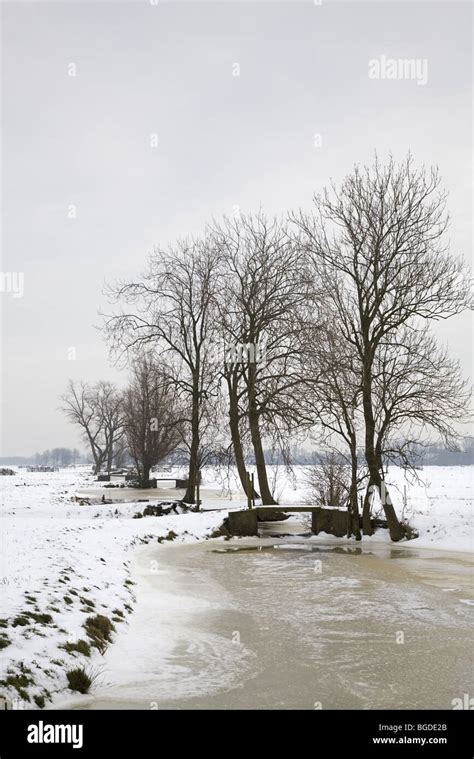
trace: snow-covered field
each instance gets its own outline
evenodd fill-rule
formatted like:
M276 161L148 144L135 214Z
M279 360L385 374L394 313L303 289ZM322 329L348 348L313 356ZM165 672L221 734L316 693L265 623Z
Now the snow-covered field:
M52 473L28 473L21 468L16 475L0 477L1 507L1 534L0 693L17 708L40 708L49 698L68 689L67 673L77 667L84 667L93 678L100 665L101 654L92 646L89 657L70 648L80 641L91 642L83 625L89 617L107 616L117 628L126 624L134 604L134 588L129 569L131 552L136 544L170 538L189 543L208 537L222 521L227 509L242 507L245 502L234 481L227 482L216 472L205 471L201 495L204 507L213 511L134 519L146 504L120 501L111 504L101 503L100 492L108 500L125 496L122 490L101 488L86 469L68 470ZM405 514L420 533L420 537L407 545L468 552L472 550L472 511L474 467L429 467L420 472L422 483L405 482L402 471L392 470L388 479L397 489L392 496L399 514L405 501ZM305 471L296 466L294 478L281 469L273 469L271 478L280 504L298 503L305 499ZM168 487L149 493L150 499L176 498L182 493L172 489ZM83 497L87 489L97 490L89 505L76 501L76 493ZM387 532L382 530L368 540L388 540ZM165 476L179 476L179 471Z

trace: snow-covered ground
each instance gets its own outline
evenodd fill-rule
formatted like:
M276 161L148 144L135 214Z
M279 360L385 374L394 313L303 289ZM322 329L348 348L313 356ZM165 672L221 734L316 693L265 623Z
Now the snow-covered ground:
M87 471L71 470L45 474L19 470L16 476L1 477L1 547L0 644L1 648L0 694L22 708L36 705L34 698L54 693L67 687L66 671L84 665L93 672L101 657L94 647L89 657L61 648L66 644L89 639L82 625L87 618L99 614L114 619L114 626L124 623L134 604L133 583L129 575L130 552L134 545L167 537L171 530L179 535L178 540L190 541L206 537L222 520L221 513L190 514L134 519L134 514L143 511L146 503L119 503L115 505L81 505L74 499L77 490L98 485ZM4 684L10 675L23 678L15 684L23 690ZM44 620L25 617L24 612L51 615ZM31 700L24 703L26 692ZM104 489L107 499L111 491Z
M474 466L438 467L426 467L418 473L419 481L407 480L402 470L393 468L388 472L387 481L394 486L391 490L392 499L399 516L405 516L419 533L419 538L409 542L408 546L430 548L471 553L473 549L474 527L473 513L474 497Z
M83 625L88 618L102 615L111 619L116 629L124 625L134 606L134 587L129 568L132 550L137 544L174 538L185 543L207 538L221 522L228 508L240 508L246 503L232 476L229 482L221 473L205 471L201 494L204 508L212 511L155 517L133 518L147 504L122 500L128 495L120 488L104 488L84 469L68 470L52 473L28 473L21 468L16 475L0 477L1 509L0 693L18 708L35 708L43 705L43 698L67 691L67 671L83 667L93 676L100 666L101 654L92 646L89 656L64 647L79 641L91 642ZM405 514L421 536L407 545L468 552L472 550L472 508L474 467L429 467L420 472L422 483L405 482L402 471L393 469L388 479L398 489L391 495L400 514L406 501ZM276 496L281 504L302 503L306 496L305 469L296 466L294 478L282 468L273 468L270 473ZM173 489L171 482L146 495L151 499L172 500L183 493ZM388 540L387 531L381 530L369 540ZM82 498L91 490L95 490L87 503L76 501L76 495ZM177 470L160 476L181 476ZM101 494L108 500L117 500L113 503L101 503ZM291 521L306 519L295 515Z

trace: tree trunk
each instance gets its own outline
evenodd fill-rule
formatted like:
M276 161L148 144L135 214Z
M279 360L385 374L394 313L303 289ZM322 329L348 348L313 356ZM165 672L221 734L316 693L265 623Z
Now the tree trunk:
M375 424L372 406L372 396L371 367L368 361L364 366L363 389L363 404L365 427L365 456L371 482L373 486L377 487L387 521L391 540L397 542L403 538L405 533L403 528L399 521L385 486L378 464L374 441L375 437Z
M141 488L146 489L150 487L150 468L152 468L148 465L143 464L143 468L141 480Z
M405 535L405 531L403 526L399 521L391 499L385 479L381 448L381 437L377 441L375 448L375 453L378 470L381 474L380 481L380 491L382 503L389 527L390 529L390 521L398 523L403 538Z
M93 471L94 475L99 474L101 467L101 459L97 451L94 441L86 427L86 432L89 443L94 464Z
M97 454L97 450L93 455L94 459L94 474L98 474L101 472L103 463L104 463L104 455L102 451L98 453Z
M374 484L378 491L387 521L390 537L392 541L397 542L405 536L405 532L398 518L392 503L385 483L377 467L375 467L372 471L369 465L370 478Z
M114 454L113 447L113 440L112 442L111 440L110 445L108 452L107 461L107 473L110 474L112 467L113 458Z
M265 461L263 448L258 421L258 416L249 411L249 423L252 442L255 458L255 463L257 471L260 492L263 505L276 505L276 501L274 500L270 490Z
M253 447L261 497L263 505L276 505L270 490L267 473L263 448L259 425L259 417L256 400L255 375L255 364L250 363L248 367L247 389L248 401L248 416L251 438Z
M399 520L391 500L389 492L385 481L382 475L380 482L380 492L382 495L382 503L387 521L391 538L394 541L399 540L405 537L405 529ZM393 533L399 536L397 537L393 537Z
M366 491L364 498L362 514L362 526L364 535L373 535L374 531L371 523L370 514L371 501L372 489L372 484L370 478L369 479Z
M351 482L349 503L350 511L350 521L351 531L357 541L361 540L360 522L360 518L358 504L357 479L357 452L352 449L351 452Z
M198 464L199 444L199 412L200 408L199 403L199 392L197 384L197 380L195 377L192 399L191 440L190 455L188 473L188 484L185 495L182 500L186 503L195 503L196 481Z
M240 481L243 489L247 497L260 498L259 494L255 492L251 493L251 486L248 480L246 467L239 426L239 417L238 404L235 390L228 379L229 403L229 423L235 461Z

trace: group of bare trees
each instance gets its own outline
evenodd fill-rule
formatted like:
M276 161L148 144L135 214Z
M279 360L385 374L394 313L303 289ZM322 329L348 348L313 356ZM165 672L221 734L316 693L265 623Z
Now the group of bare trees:
M114 383L102 381L92 384L84 382L75 383L70 381L66 392L62 398L62 408L69 421L79 426L84 440L90 450L94 465L94 472L98 474L105 465L109 471L114 457L118 457L124 434L123 417L121 406L121 396Z
M141 487L149 488L150 470L176 449L181 439L181 423L176 388L168 382L160 366L156 364L150 356L146 355L134 364L131 381L123 395L123 422L128 452L135 465Z
M217 256L214 250L203 241L181 242L167 250L156 250L150 258L147 269L140 281L120 285L113 294L125 305L131 308L107 320L106 331L113 351L124 352L133 361L144 353L160 357L162 374L168 387L172 387L181 409L179 429L181 436L180 444L189 453L188 486L184 501L192 503L195 499L195 491L199 469L205 462L207 444L212 435L219 383L212 362L211 336L214 316L212 306L215 299Z
M447 224L446 195L440 189L440 180L437 170L416 169L409 155L403 163L397 165L392 158L385 166L376 161L372 169L356 167L339 188L334 187L314 199L314 212L293 214L292 219L300 231L317 279L323 284L328 303L327 309L337 336L342 364L350 369L352 380L348 384L352 407L361 417L361 440L367 474L367 486L364 504L365 530L370 531L368 516L371 500L376 492L382 502L393 541L403 537L403 527L398 521L384 478L384 461L394 454L405 454L413 440L418 441L427 430L435 430L449 446L457 436L455 424L466 419L470 393L457 365L437 344L429 329L429 321L448 318L471 306L469 279L463 260L450 255L445 242ZM341 410L347 405L344 397ZM351 507L357 509L357 499Z
M212 222L202 238L181 240L166 249L155 249L142 276L108 288L117 310L106 316L104 330L113 354L127 359L135 368L131 386L122 398L123 415L113 416L114 390L107 384L70 386L65 405L70 418L82 426L98 468L125 439L134 459L141 463L144 482L159 457L177 448L187 451L189 463L186 502L194 502L197 472L211 457L230 450L244 491L250 495L246 461L250 452L255 462L259 496L264 504L274 504L264 452L268 445L287 451L290 442L315 436L348 463L347 505L352 517L352 532L360 538L359 494L364 487L363 530L370 533L370 508L377 497L384 508L393 541L405 535L387 490L384 472L387 461L402 460L409 466L412 448L434 431L449 446L459 435L459 423L467 418L470 392L457 364L437 342L430 330L430 321L449 318L470 306L468 275L463 261L450 254L444 241L447 223L446 202L437 171L416 168L410 156L398 165L392 158L383 166L377 159L371 168L357 168L340 184L315 197L311 211L291 212L285 219L267 218L263 213ZM147 458L142 450L158 439L157 452Z
M62 398L62 407L69 421L80 427L84 441L88 445L94 464L94 473L98 474L103 468L109 473L113 467L120 467L128 458L133 461L141 487L150 487L149 477L151 469L168 455L175 450L181 439L181 413L175 388L169 381L161 366L150 355L143 355L132 363L130 382L124 390L119 390L113 383L102 381L94 384L70 382L67 391Z

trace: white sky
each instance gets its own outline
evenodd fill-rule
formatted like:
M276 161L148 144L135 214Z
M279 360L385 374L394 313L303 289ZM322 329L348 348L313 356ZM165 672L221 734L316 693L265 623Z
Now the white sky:
M78 435L57 409L68 378L125 380L108 362L106 347L97 329L104 281L139 272L153 244L164 244L179 235L198 233L210 216L231 213L235 204L245 212L262 205L268 214L310 204L313 193L350 170L354 162L370 161L375 150L401 157L410 149L418 163L437 163L450 194L452 251L471 257L472 7L468 2L323 2L224 2L111 2L3 2L2 7L2 271L24 272L24 298L0 292L2 319L1 455L28 455L43 448L78 444ZM368 60L379 56L428 59L428 84L422 87L412 80L369 80ZM440 326L438 333L470 375L472 366L472 322L467 314ZM69 204L77 205L77 219L67 219ZM150 148L151 133L159 134L159 148ZM77 76L67 76L70 62L77 66ZM67 360L70 347L76 348L77 360ZM314 134L322 135L322 147L314 147ZM234 63L240 64L240 77L232 76Z

